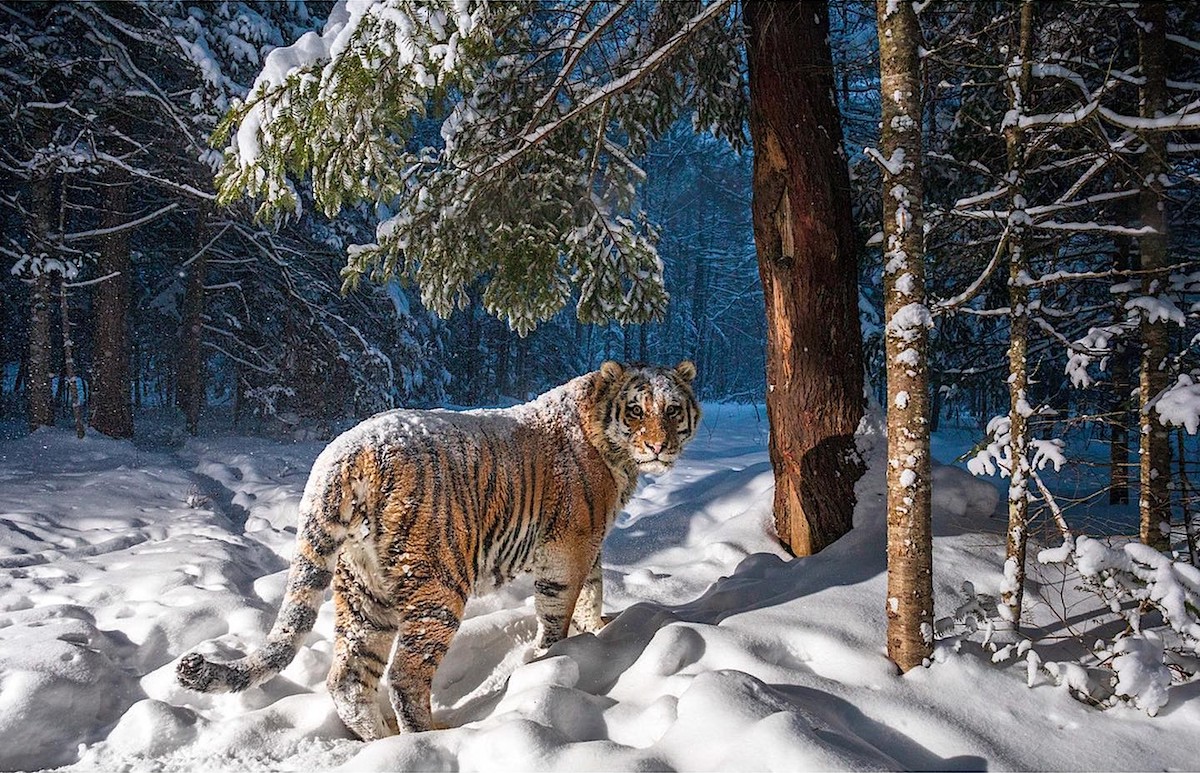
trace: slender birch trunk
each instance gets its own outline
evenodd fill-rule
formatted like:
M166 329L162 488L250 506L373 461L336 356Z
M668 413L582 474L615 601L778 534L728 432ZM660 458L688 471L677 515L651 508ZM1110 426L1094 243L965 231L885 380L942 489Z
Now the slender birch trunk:
M1168 429L1149 410L1150 402L1168 386L1168 330L1166 320L1153 323L1145 315L1140 324L1143 348L1140 366L1139 413L1140 494L1139 501L1141 542L1161 550L1168 549L1171 510L1169 492L1171 473ZM1142 188L1139 200L1142 224L1153 228L1155 232L1141 236L1141 269L1159 270L1168 264L1166 202L1163 179L1168 169L1165 138L1162 132L1151 129L1143 134L1144 151L1141 157ZM1160 117L1166 105L1166 2L1162 0L1144 0L1140 8L1141 28L1139 34L1141 72L1145 80L1140 93L1140 116L1149 119ZM1163 290L1165 275L1153 274L1143 278L1143 293L1152 295Z
M887 475L888 571L888 655L903 672L921 664L932 655L933 616L928 357L927 339L931 316L925 304L921 117L922 113L921 77L918 50L922 34L912 4L878 0L877 15L881 74L882 112L883 220L885 243L883 275L886 329L887 417L888 462Z
M1010 111L1006 119L1005 134L1009 182L1008 291L1010 335L1009 359L1009 455L1011 465L1008 494L1008 521L1004 575L1001 587L1000 615L1011 624L1014 630L1019 629L1023 602L1029 506L1029 419L1032 409L1027 398L1028 376L1027 360L1029 329L1029 261L1026 249L1028 220L1024 181L1026 138L1018 120L1030 107L1032 76L1033 0L1023 0L1020 9L1017 53L1008 64L1007 85Z

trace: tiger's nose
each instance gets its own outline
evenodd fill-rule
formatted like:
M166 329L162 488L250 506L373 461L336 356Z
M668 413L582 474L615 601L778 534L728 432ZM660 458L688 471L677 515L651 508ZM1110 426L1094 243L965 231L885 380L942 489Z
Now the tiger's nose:
M648 441L647 446L648 450L657 455L661 452L665 444L662 442L657 443L649 442Z

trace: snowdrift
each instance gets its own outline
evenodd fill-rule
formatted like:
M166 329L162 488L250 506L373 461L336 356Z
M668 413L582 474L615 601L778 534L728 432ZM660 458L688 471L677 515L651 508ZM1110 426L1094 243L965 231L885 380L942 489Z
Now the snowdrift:
M175 453L142 451L131 444L51 430L0 445L0 769L245 769L595 770L1095 769L1193 768L1200 757L1200 708L1180 694L1153 720L1131 708L1096 711L1047 681L1026 688L1024 670L993 665L977 655L941 650L934 666L897 677L884 654L885 543L882 481L878 465L860 484L855 531L818 556L789 561L768 535L772 489L764 415L753 407L708 406L697 440L672 472L643 484L605 544L606 613L621 613L599 634L572 637L530 662L535 626L528 578L469 604L466 619L434 683L434 718L449 729L364 743L352 739L337 718L323 684L332 646L332 608L327 603L304 649L278 678L244 694L209 696L190 693L173 684L174 661L191 648L233 659L263 640L282 594L300 492L321 444L286 444L236 437L194 440ZM935 469L935 575L939 617L955 609L963 579L987 593L998 589L1003 537L996 488L954 467Z

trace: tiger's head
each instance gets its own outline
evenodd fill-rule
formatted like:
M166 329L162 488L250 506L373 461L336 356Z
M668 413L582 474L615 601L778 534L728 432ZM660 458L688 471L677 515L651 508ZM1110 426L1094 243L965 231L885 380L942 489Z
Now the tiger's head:
M605 399L599 401L597 408L603 410L600 420L604 438L611 452L618 457L624 456L642 473L662 473L674 464L683 448L694 436L701 414L700 408L690 386L697 370L691 361L685 360L673 368L639 365L624 365L611 361L604 362L597 376Z

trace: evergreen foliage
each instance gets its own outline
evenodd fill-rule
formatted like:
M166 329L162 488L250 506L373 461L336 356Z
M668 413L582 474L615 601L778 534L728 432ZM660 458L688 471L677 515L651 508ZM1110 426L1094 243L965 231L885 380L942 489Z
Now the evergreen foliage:
M688 110L695 123L741 144L745 102L738 28L726 22L728 2L596 5L387 0L369 5L338 4L321 34L313 32L271 55L245 101L235 104L217 135L217 143L229 142L219 180L223 202L248 194L260 200L259 216L301 212L300 180L310 181L316 205L328 215L364 203L382 216L372 243L350 247L343 279L353 288L364 276L380 282L397 277L415 280L425 305L443 315L465 305L478 281L484 307L524 335L574 298L579 319L585 323L638 322L662 317L667 301L655 228L646 220L637 189L645 174L635 161ZM414 141L419 118L441 115L440 138L430 147ZM683 47L683 32L703 26Z

